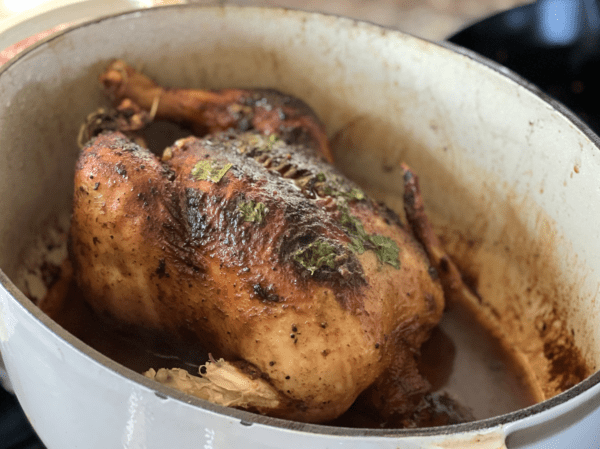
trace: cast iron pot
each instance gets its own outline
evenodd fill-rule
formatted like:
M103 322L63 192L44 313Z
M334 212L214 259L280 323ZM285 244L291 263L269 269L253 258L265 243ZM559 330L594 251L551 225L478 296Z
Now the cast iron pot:
M340 168L375 195L397 208L403 195L399 163L406 160L420 176L428 209L440 228L477 239L479 251L470 254L479 272L478 285L484 306L501 314L518 310L524 335L545 319L567 330L568 337L594 372L600 364L600 227L596 224L600 213L600 155L598 138L570 112L500 66L449 44L436 44L373 25L337 17L278 9L185 6L134 11L81 24L32 47L0 68L0 349L15 392L36 431L49 448L160 448L192 445L207 448L401 448L486 448L599 447L600 373L594 374L561 393L529 408L472 423L428 429L379 430L351 429L288 422L217 406L158 385L91 349L44 315L24 293L32 294L26 278L33 248L50 230L68 223L78 128L83 117L103 102L96 78L110 60L122 57L165 85L174 86L275 88L306 100L326 124Z

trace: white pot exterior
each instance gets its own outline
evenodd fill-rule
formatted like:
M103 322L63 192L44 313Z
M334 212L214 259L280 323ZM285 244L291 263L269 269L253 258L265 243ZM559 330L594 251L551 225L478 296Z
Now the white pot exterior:
M597 180L600 173L599 140L555 104L544 101L534 90L471 56L394 31L341 18L275 9L183 6L138 11L86 24L54 37L29 51L0 70L0 268L0 349L16 393L33 425L48 448L159 448L189 445L208 448L489 448L600 447L600 372L553 399L523 411L482 422L430 430L362 431L290 423L227 409L180 395L120 366L75 339L42 314L12 283L25 248L52 216L69 211L73 165L77 152L74 142L81 119L102 102L96 77L109 60L119 57L144 66L144 71L166 85L214 87L273 87L305 99L323 119L331 136L347 129L355 145L348 153L336 152L342 169L374 190L401 191L397 170L380 168L406 159L420 175L429 207L467 224L474 214L464 203L488 202L500 228L504 219L502 207L489 199L511 195L510 202L529 206L521 210L523 226L537 233L541 212L559 238L555 250L563 274L578 279L570 316L587 360L600 367L600 301L595 300L600 282L600 188ZM464 190L479 198L462 198ZM452 185L439 181L451 177Z

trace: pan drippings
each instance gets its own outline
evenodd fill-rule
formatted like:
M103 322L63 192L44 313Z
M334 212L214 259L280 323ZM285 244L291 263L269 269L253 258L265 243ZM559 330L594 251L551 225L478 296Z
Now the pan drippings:
M419 369L432 386L432 390L410 416L397 416L391 419L380 417L358 400L344 415L326 425L360 428L387 428L430 427L460 423L487 418L523 408L535 403L534 397L523 377L520 367L468 310L458 305L447 311L439 326L434 329L430 339L422 348ZM150 330L125 326L106 316L97 316L82 299L82 293L71 284L63 307L52 317L55 321L85 343L111 359L138 373L156 366L185 369L191 374L197 374L199 367L209 359L208 351L197 346L192 339L175 341L170 337Z

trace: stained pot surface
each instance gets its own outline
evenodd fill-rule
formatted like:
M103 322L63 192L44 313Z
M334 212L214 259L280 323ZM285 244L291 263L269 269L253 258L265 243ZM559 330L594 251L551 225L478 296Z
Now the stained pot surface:
M544 331L555 328L562 345L551 350L556 354L576 348L593 372L600 366L600 305L596 300L600 277L600 230L595 224L600 212L600 193L596 181L600 166L598 139L558 104L542 100L538 91L493 65L484 65L471 54L458 52L393 31L346 19L277 9L180 6L141 11L99 20L60 34L34 47L0 70L0 190L3 199L0 226L0 263L3 289L0 293L0 347L19 399L47 447L139 447L156 447L199 440L210 447L277 446L283 437L286 447L327 447L333 439L347 447L397 447L397 436L408 447L502 447L505 437L509 447L533 447L554 430L578 423L575 430L600 418L599 373L554 397L563 379L545 378L547 401L524 410L488 420L444 428L389 431L342 429L291 423L224 408L186 397L153 383L87 347L43 315L16 286L26 290L20 270L29 259L34 241L69 216L73 165L78 151L74 141L82 117L103 103L96 79L112 58L125 58L165 85L193 87L272 87L307 100L327 125L341 169L395 208L402 197L399 163L406 160L420 175L427 206L459 259L463 255L468 272L478 272L477 286L487 308L504 317L522 353L534 360L533 372L551 373L551 362L544 360ZM467 248L451 238L460 233L476 243ZM534 334L538 343L526 345Z

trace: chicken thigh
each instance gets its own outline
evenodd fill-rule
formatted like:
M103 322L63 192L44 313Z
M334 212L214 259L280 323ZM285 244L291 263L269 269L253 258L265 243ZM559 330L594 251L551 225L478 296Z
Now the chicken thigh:
M76 166L70 252L75 278L88 303L99 313L107 313L120 321L167 332L179 338L192 338L211 352L211 359L196 376L177 370L151 370L145 375L214 402L274 416L306 422L324 422L340 416L360 395L384 413L407 412L428 386L416 370L415 355L443 314L445 296L437 273L416 233L403 225L397 214L370 198L326 161L331 158L323 128L304 104L273 92L260 91L210 92L169 89L170 101L165 90L119 61L103 75L102 82L117 105L126 98L154 117L184 122L210 134L178 140L158 157L117 130L102 132L84 147ZM190 118L188 111L210 110L204 99L219 97L220 122L205 115ZM259 108L278 112L265 126ZM196 105L185 111L173 112L174 105L181 108L185 101ZM414 199L419 195L408 169ZM412 219L427 224L423 212Z

